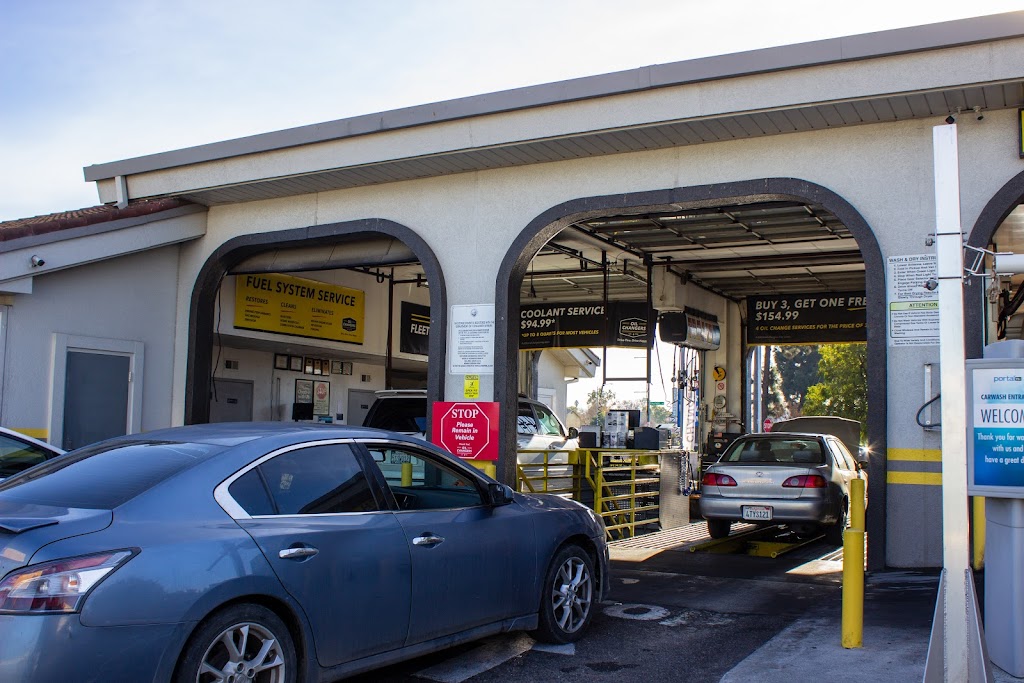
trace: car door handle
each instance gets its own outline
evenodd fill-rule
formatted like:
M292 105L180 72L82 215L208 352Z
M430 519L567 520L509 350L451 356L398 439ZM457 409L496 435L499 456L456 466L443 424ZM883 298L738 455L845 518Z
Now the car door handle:
M415 537L413 540L413 544L419 546L432 547L441 543L445 540L444 538L433 534L429 532L425 532L423 535Z
M279 553L279 557L282 559L300 559L318 554L319 550L314 547L305 546L303 547L297 547L282 549Z

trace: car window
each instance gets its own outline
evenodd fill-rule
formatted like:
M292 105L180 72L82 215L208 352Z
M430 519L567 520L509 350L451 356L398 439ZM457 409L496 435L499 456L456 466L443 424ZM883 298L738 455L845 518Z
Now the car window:
M561 425L557 419L546 407L539 405L533 405L533 407L538 419L539 429L539 434L554 436L565 436Z
M426 397L399 397L379 398L373 405L364 422L364 426L406 433L420 433L426 431L426 422L427 406Z
M530 404L524 403L518 404L517 423L517 433L521 435L532 435L542 433L538 421Z
M0 478L7 478L44 461L53 456L51 452L33 444L24 442L4 434L0 434Z
M263 463L256 469L269 492L275 514L284 515L327 514L375 511L379 509L367 479L352 448L346 444L327 444L306 447L286 452ZM241 485L240 491L249 495L258 510L262 504L254 483L250 480ZM235 499L248 512L241 500Z
M374 462L378 466L400 509L411 510L445 509L478 506L484 503L472 477L428 454L396 444L366 444Z
M829 443L842 469L852 470L856 470L856 461L842 442L837 439L828 439Z
M816 439L756 439L741 439L733 442L720 461L739 463L747 462L766 464L775 463L801 465L816 465L825 463L825 457L820 444Z
M207 444L141 441L115 441L82 448L57 458L53 458L40 465L0 482L0 499L9 499L70 508L113 509L155 485L222 450L223 446Z

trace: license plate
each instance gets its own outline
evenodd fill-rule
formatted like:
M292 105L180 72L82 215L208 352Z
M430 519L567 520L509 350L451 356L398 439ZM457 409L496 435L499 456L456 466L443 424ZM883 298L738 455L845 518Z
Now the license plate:
M742 515L744 520L759 521L772 521L773 508L769 506L742 506Z

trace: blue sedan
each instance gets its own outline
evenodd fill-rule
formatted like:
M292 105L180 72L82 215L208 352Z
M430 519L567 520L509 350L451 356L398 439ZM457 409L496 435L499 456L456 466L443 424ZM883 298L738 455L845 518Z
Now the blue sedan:
M608 586L608 558L602 522L586 507L554 496L518 494L430 444L393 433L363 428L276 423L200 425L122 437L77 450L0 482L0 681L89 681L262 682L329 681L499 632L529 629L537 639L564 644L582 636Z

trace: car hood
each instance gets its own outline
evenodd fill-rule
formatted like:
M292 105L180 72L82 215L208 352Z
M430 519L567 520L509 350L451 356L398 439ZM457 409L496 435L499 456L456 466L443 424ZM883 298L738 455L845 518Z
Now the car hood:
M0 576L29 563L33 555L42 547L58 540L102 530L112 522L112 511L105 510L55 507L0 499Z

